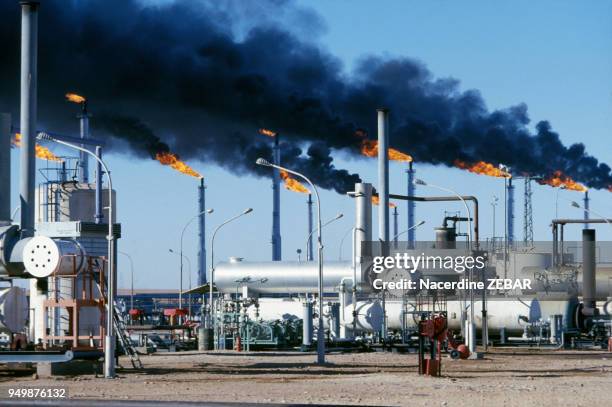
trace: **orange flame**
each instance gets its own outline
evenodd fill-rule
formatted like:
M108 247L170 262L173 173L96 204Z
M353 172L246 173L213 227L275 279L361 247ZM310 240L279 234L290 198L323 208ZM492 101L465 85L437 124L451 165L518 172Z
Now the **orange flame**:
M86 98L77 94L73 93L67 93L65 96L68 101L75 103L84 103L86 100Z
M380 200L379 196L377 196L373 195L371 200L373 205L378 205L380 204ZM390 208L395 208L396 206L397 205L389 201L388 206Z
M184 162L180 160L176 154L168 152L161 152L157 153L155 158L163 165L167 165L176 170L184 174L198 178L203 178L199 173L194 170Z
M51 161L63 162L63 160L54 154L47 148L38 144L35 144L35 156L40 159ZM14 140L12 140L12 144L16 147L21 147L22 144L21 139L21 134L16 132Z
M284 183L286 189L295 192L310 194L310 190L308 189L302 184L298 181L290 177L290 176L285 170L280 170L280 176Z
M266 136L270 137L274 137L278 134L272 131L267 129L261 128L260 130L259 128L259 133Z
M508 178L512 178L511 174L503 170L496 167L492 164L483 161L479 161L473 164L469 164L458 159L454 161L454 165L459 168L463 169L476 174L485 175L495 177Z
M371 157L378 157L378 141L365 139L361 143L361 152L364 156ZM388 148L388 152L389 160L393 161L406 162L411 162L414 160L411 156L400 151L392 148Z
M560 187L566 189L575 191L584 192L588 190L585 186L575 181L570 177L562 173L562 171L555 171L550 177L538 180L536 181L542 185L548 185L554 187Z

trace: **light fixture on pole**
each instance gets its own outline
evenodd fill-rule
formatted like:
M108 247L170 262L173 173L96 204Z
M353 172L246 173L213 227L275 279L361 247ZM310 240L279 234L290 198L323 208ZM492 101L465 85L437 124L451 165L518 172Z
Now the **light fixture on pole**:
M215 316L213 315L214 311L213 302L214 270L215 272L214 253L214 244L216 235L221 228L227 224L239 218L252 212L253 210L252 208L248 208L239 214L234 216L223 222L218 226L217 226L213 232L211 240L211 270L209 282L209 310L207 324L208 328L214 329Z
M317 203L317 217L318 263L318 293L319 317L317 345L317 364L325 364L325 341L323 317L323 255L322 232L321 210L320 199L317 189L312 181L304 175L295 171L273 164L262 158L258 158L255 164L279 169L285 171L301 178L307 182L311 186L313 191L314 191Z
M421 220L421 221L407 229L402 232L401 232L394 236L392 240L394 240L400 236L407 233L412 230L426 223L424 220Z
M115 378L115 342L114 323L115 283L117 278L114 257L113 208L113 199L112 195L113 191L111 174L105 162L99 157L87 149L81 147L55 138L44 132L40 132L37 136L38 139L51 141L88 154L96 160L101 165L105 172L108 179L108 209L109 213L108 220L108 233L107 237L108 243L108 258L107 260L109 272L107 292L107 308L106 335L104 349L104 369L106 378Z
M333 218L322 224L322 226L323 228L337 220L341 219L344 215L341 213L339 213ZM312 230L309 235L306 242L306 250L308 250L309 245L312 238L312 236L315 231L316 230Z
M427 186L453 194L462 202L466 210L467 214L468 228L467 232L468 238L468 249L471 254L472 247L472 230L471 213L469 207L463 197L455 191L451 189L428 183L420 179L415 179L414 183L417 185ZM470 282L469 292L470 300L470 307L469 330L466 334L470 339L468 345L471 354L474 354L476 350L475 327L474 304L474 292L471 286L473 279L473 269L470 268L469 282Z
M595 211L589 208L590 209L587 209L578 204L576 201L571 201L571 206L575 208L585 210L588 214L592 213L601 218L609 225L612 226L612 224L607 218Z
M182 309L182 302L183 280L183 240L185 232L188 227L193 221L199 217L204 214L210 214L214 212L214 209L210 208L202 211L196 215L191 218L185 225L181 232L180 245L180 279L179 302L179 309Z

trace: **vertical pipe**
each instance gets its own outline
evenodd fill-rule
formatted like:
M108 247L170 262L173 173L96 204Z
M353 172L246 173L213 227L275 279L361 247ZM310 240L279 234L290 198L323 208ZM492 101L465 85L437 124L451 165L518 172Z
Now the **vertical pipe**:
M198 221L198 239L199 243L198 262L198 285L201 286L206 284L206 257L205 234L205 190L206 188L202 177L198 188L199 194L198 209L200 214Z
M387 243L389 240L389 186L389 162L388 158L389 136L389 110L385 108L380 108L377 110L378 116L378 192L380 201L378 209L379 227L379 241Z
M282 259L280 224L280 172L277 168L273 168L273 181L272 185L273 191L273 214L272 237L272 261L281 261ZM280 165L280 155L279 136L277 133L274 137L274 143L273 156L275 165Z
M507 198L508 202L507 205L508 209L507 212L507 216L508 244L511 245L514 241L514 187L512 183L512 178L509 178L507 185Z
M590 201L588 193L588 189L587 191L585 191L583 200L584 216L585 223L584 224L584 229L588 229L589 227L589 222L585 222L589 220L589 209Z
M309 349L312 345L313 327L312 303L307 300L303 301L303 334L302 349L305 351ZM322 316L319 317L322 318Z
M407 200L407 221L408 237L407 239L409 243L408 248L413 249L415 241L415 234L416 232L414 227L415 205L415 201L411 200ZM409 167L407 171L408 177L408 185L407 196L414 196L415 192L414 177L415 171L413 168L413 163L409 162Z
M38 1L21 1L22 20L21 33L20 121L22 139L20 169L20 182L21 227L23 236L33 236L34 232L35 202L35 147L37 120L37 63L38 45L37 41L38 31Z
M582 244L583 290L583 314L589 316L595 315L596 291L596 246L595 229L583 229L582 234Z
M81 151L79 152L78 175L78 179L80 183L88 183L89 181L88 153ZM81 103L82 109L81 113L78 117L80 120L80 138L84 140L89 138L89 116L87 110L87 102L85 101ZM88 148L87 145L81 144L81 148Z
M95 183L96 186L95 191L95 211L94 220L96 224L101 224L104 217L103 212L102 194L103 190L102 175L102 166L98 161L96 166ZM95 151L96 156L100 159L102 158L102 146L96 146Z
M308 211L308 236L312 237L308 240L307 255L307 261L313 261L313 240L312 236L313 228L313 205L312 196L313 195L309 194L307 203Z
M0 116L0 223L10 223L11 219L11 203L10 199L11 195L11 190L10 186L11 174L10 156L11 152L10 142L11 136L11 115L7 113L1 113Z

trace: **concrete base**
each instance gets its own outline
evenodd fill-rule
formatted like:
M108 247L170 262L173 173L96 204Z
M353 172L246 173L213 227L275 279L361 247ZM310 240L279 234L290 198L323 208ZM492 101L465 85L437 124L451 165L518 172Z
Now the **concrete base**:
M46 378L56 376L66 376L102 374L102 365L99 361L80 360L75 361L54 363L37 363L36 367L38 378Z

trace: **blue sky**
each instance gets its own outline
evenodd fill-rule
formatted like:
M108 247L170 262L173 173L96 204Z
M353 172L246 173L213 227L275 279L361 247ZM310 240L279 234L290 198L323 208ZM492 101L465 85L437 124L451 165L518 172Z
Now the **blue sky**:
M297 2L316 11L322 23L322 30L312 34L313 40L340 58L348 72L355 61L367 54L407 56L423 61L437 77L453 77L461 81L464 89L479 89L491 110L526 102L533 123L545 119L550 121L565 143L583 142L600 161L611 163L612 105L612 2L526 1L504 2L477 1L463 2L437 1L339 1L301 1ZM182 226L197 212L197 180L177 173L152 161L136 160L126 155L112 154L106 156L118 195L118 217L123 225L123 237L120 242L121 250L132 254L136 270L136 286L140 288L178 288L178 257L167 252L169 248L177 249ZM269 180L233 175L219 168L196 161L189 163L205 176L207 185L207 206L216 209L208 218L208 236L215 225L248 207L254 208L254 212L227 226L218 234L215 258L219 260L232 256L241 256L248 260L269 260L271 256L270 236L271 222L271 188ZM490 237L492 228L491 200L493 195L503 198L503 180L471 174L460 170L417 164L418 177L478 197L481 204L481 238ZM550 221L555 215L558 194L558 217L581 217L582 212L569 207L569 200L581 199L581 194L534 184L534 219L535 239L550 239ZM306 196L283 190L281 217L284 259L295 259L298 247L304 249L306 238ZM352 199L324 190L321 195L324 221L341 212L346 216L324 230L325 258L336 260L339 255L339 240L352 226L354 212ZM433 239L432 227L439 226L445 210L460 211L461 205L418 204L416 219L428 222L417 233L418 239ZM365 181L376 184L376 161L371 159L350 159L337 155L337 166L359 173ZM612 218L611 194L606 191L591 191L591 208ZM185 252L193 264L192 279L196 282L197 228L194 222L186 234ZM406 193L405 164L391 163L391 192ZM522 185L519 181L516 190L516 238L522 240ZM120 255L119 285L128 286L130 264ZM17 185L18 155L13 153L13 205L18 205ZM612 240L612 229L604 225L597 227L600 239ZM399 203L400 231L406 228L406 204ZM579 226L567 228L566 239L579 239ZM503 230L503 206L497 206L497 231ZM435 195L437 191L420 187L418 195ZM343 258L348 259L351 242L346 239ZM78 133L78 123L75 119L74 132ZM67 152L54 148L60 155Z

